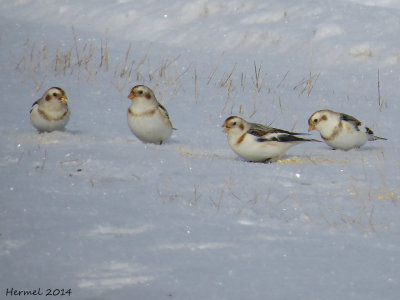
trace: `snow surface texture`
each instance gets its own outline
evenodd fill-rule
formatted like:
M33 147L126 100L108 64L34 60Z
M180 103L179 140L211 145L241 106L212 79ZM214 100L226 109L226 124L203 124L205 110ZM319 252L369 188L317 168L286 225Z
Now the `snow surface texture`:
M397 299L400 293L400 220L399 215L400 149L399 121L400 47L400 6L398 1L329 0L224 1L209 0L125 1L44 1L17 0L0 2L0 75L2 108L0 112L0 179L1 195L0 218L0 299L9 299L6 290L71 289L71 299ZM221 126L226 117L232 114L287 130L306 131L308 116L324 107L354 115L388 140L371 142L356 151L333 151L323 143L302 144L290 149L282 161L272 164L248 163L237 157L229 147ZM132 135L126 121L129 89L136 84L148 84L168 110L176 131L168 142L161 146L143 144ZM72 113L66 132L38 134L29 123L29 107L51 86L60 86L66 91ZM16 299L39 299L45 296L21 296ZM310 137L320 138L314 131Z

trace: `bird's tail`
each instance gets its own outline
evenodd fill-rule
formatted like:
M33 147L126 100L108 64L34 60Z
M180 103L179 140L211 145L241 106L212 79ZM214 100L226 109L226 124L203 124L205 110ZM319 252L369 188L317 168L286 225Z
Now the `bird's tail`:
M387 140L386 138L375 136L373 131L367 127L365 127L366 131L366 132L368 135L368 139L369 141L382 140Z
M369 141L382 140L387 140L387 138L379 137L374 135L370 135L368 138Z

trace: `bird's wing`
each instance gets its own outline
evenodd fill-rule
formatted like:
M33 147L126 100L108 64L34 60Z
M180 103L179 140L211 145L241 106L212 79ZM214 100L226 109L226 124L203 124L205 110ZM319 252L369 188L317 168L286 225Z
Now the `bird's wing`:
M158 103L159 107L163 112L168 119L169 119L169 115L166 109L162 104Z
M341 113L340 115L340 119L344 121L348 122L353 125L356 130L359 130L359 126L362 124L359 120L352 116L347 114Z
M32 111L34 106L39 103L40 99L39 99L33 103L30 110L30 114Z
M263 125L255 123L248 123L250 124L250 128L247 133L248 133L257 137L260 137L265 135L269 133L274 131L274 128L273 128Z
M266 125L255 123L249 123L250 125L250 133L256 136L261 136L267 133L280 133L292 135L309 135L309 133L306 133L292 132L276 128L270 127Z
M257 139L258 142L262 142L273 141L286 143L287 142L298 142L313 141L317 141L319 140L301 138L295 135L285 132L287 131L282 131L278 129L275 130L277 131L272 131L269 133L259 137Z

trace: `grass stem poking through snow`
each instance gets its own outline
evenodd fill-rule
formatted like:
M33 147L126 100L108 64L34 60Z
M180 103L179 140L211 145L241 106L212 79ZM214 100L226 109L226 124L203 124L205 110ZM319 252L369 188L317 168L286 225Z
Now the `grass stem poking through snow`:
M78 41L75 31L74 27L72 26L73 37L74 41L74 46L76 54L77 60L77 65L79 66L81 65L81 61L80 56L78 45Z
M378 77L377 81L378 80L377 84L378 90L378 100L379 110L382 111L382 108L384 104L381 94L381 90L380 77L380 71L378 67L377 77Z
M264 78L262 75L262 64L260 64L257 68L257 65L255 61L254 62L254 67L255 77L253 80L254 85L257 92L259 93L262 88L263 84Z
M218 61L216 66L215 67L211 72L208 78L207 85L209 85L209 84L215 75L215 74L217 71L224 55L225 53L224 51L221 55L219 60Z
M107 27L105 34L105 45L104 49L101 41L101 56L99 68L102 68L103 64L104 63L106 70L107 73L109 70L109 57L108 40L108 33L109 31Z
M228 75L224 73L221 79L220 84L221 87L226 87L230 85L232 80L231 78L233 74L234 73L237 66L237 64L236 62L232 69L230 73L228 73Z
M41 171L43 171L45 167L47 159L47 149L44 150L44 155L41 167L40 168Z
M130 81L132 76L133 66L135 62L134 60L129 61L130 57L130 53L132 45L130 43L126 52L124 60L122 65L118 64L116 66L114 72L114 79L112 83L117 90L123 95L125 91L127 85Z
M300 91L300 95L307 91L307 96L310 96L311 92L312 92L321 73L321 72L316 73L318 74L312 74L312 72L310 69L308 76L300 81L293 89L295 90L299 87L301 86L304 88Z
M194 89L195 99L195 103L198 103L199 96L198 91L198 77L197 68L195 65L194 70Z

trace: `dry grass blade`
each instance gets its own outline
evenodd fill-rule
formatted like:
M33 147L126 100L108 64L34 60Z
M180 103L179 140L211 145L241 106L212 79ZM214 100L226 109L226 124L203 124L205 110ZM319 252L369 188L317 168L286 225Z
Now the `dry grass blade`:
M105 47L103 48L102 40L101 43L101 58L99 68L102 68L103 64L104 63L106 70L107 73L109 70L109 56L108 39L108 34L109 30L107 29L106 28L105 37Z
M236 69L237 65L237 63L235 63L235 64L230 72L231 73L226 74L224 73L221 79L220 83L220 87L224 87L228 86L228 89L231 84L232 79L231 78Z
M262 75L262 64L260 64L257 68L257 65L255 61L254 62L254 66L255 78L253 81L255 88L259 94L260 90L261 91L263 84L264 79Z
M377 77L378 77L377 81L378 80L377 84L378 92L378 101L379 109L381 112L384 105L384 103L383 99L381 95L381 88L380 75L380 71L378 67L378 72Z
M285 80L287 77L290 71L289 69L285 74L282 79L277 86L277 88L279 88Z
M78 41L75 31L74 27L72 26L73 37L74 41L74 46L76 54L77 60L77 65L80 66L81 64L80 54L79 52Z
M174 58L174 59L170 61L167 59L166 58L165 62L163 58L159 68L159 77L162 78L166 76L166 70L174 63L179 59L180 55L179 55Z
M215 74L217 71L224 55L225 54L224 51L221 55L219 60L218 61L216 66L215 67L211 72L208 78L207 84L208 86L213 78L214 78Z
M195 98L195 102L198 103L199 96L198 91L198 78L197 67L194 67L194 90Z
M318 74L312 74L312 72L310 70L308 77L300 81L293 89L295 90L299 87L302 87L302 90L300 91L300 95L307 91L307 96L310 96L311 92L312 92L321 73L321 72L316 73Z

